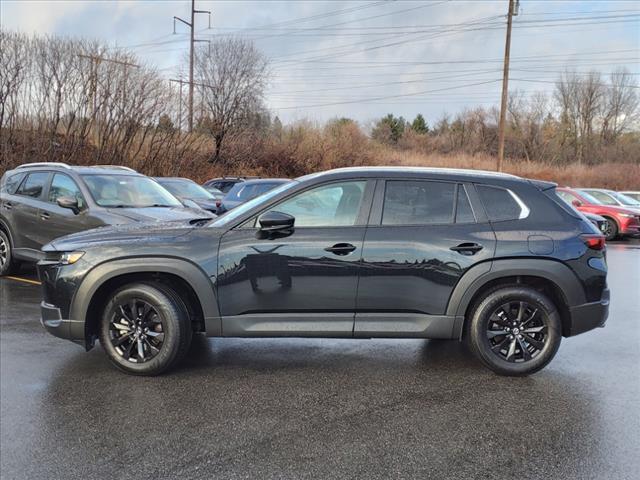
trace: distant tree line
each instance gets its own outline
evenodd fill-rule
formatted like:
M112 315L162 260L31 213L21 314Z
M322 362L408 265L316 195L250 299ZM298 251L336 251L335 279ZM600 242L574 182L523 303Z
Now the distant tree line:
M564 73L557 81L552 95L537 93L527 96L517 91L510 96L508 104L506 135L506 154L511 158L556 164L582 163L593 164L608 162L629 162L640 163L640 134L639 130L640 112L640 93L637 82L626 69L618 69L605 79L598 71L583 75L573 72ZM499 113L496 107L480 108L466 109L452 117L445 113L431 128L420 113L412 122L390 114L376 121L371 129L371 136L376 141L401 148L440 153L462 152L471 154L484 153L494 156L497 152L497 126Z

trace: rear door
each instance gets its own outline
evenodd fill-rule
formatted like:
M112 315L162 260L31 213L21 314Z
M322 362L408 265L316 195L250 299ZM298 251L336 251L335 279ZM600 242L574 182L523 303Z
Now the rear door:
M473 186L455 182L403 179L378 180L370 222L365 237L356 308L355 336L447 336L453 328L452 319L444 319L432 325L433 318L444 316L450 295L462 275L473 265L492 259L495 249L495 235L482 209L471 207L479 204Z
M30 256L37 255L44 242L43 241L46 235L41 224L40 211L45 201L44 197L46 192L51 173L47 171L36 171L28 173L26 177L16 191L14 198L16 202L12 202L12 207L14 218L14 227L16 238L16 253ZM29 249L25 252L21 252L20 249Z

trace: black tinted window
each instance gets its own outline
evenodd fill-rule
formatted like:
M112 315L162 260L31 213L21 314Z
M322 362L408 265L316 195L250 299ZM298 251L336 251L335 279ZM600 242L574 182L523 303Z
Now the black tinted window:
M471 223L475 222L475 218L468 197L464 188L462 185L459 185L458 190L457 200L456 219L456 223Z
M17 173L8 175L3 183L0 187L0 192L4 193L13 194L20 183L24 177L25 173Z
M452 223L454 202L455 184L429 181L387 181L386 185L382 221L383 225L418 225Z
M509 191L503 188L478 185L477 189L485 208L487 214L490 220L495 221L512 220L526 217L527 211L525 211L525 207L520 205L513 194Z
M49 172L38 172L34 173L30 173L22 184L17 190L16 194L39 198L44 190L45 184L49 176Z

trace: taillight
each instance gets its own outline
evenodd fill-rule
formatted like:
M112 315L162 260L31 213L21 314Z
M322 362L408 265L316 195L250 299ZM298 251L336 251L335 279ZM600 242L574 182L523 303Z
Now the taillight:
M603 235L591 234L585 234L580 236L581 237L586 246L590 249L597 250L603 250L605 247L605 238Z

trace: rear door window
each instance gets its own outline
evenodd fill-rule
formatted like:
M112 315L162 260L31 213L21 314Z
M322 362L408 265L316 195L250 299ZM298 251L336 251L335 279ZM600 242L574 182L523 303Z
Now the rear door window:
M528 207L512 192L504 188L484 185L477 185L477 191L484 205L487 215L491 221L503 221L527 218L529 211Z
M49 177L49 172L33 172L35 173L30 173L17 190L15 194L37 198L41 198L43 192L47 181Z
M382 220L382 225L422 225L454 223L454 203L456 184L432 181L388 180L386 184Z

